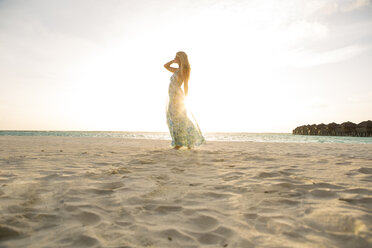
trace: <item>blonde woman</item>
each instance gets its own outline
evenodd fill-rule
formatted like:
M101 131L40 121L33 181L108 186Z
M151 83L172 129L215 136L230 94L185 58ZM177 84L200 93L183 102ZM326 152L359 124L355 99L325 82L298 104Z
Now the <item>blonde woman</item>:
M172 139L172 145L175 149L179 149L184 146L190 149L195 146L198 146L206 141L205 140L198 125L191 114L188 117L188 112L185 105L185 98L188 93L188 84L190 73L190 66L186 52L181 51L176 54L175 58L164 65L167 70L173 73L169 86L168 97L168 101L166 114L167 118L167 122ZM178 64L178 68L170 67L174 63ZM183 85L184 90L180 87Z

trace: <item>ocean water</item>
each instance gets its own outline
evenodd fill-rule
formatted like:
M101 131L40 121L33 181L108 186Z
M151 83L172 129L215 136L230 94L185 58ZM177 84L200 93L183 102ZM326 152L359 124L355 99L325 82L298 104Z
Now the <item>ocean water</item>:
M239 141L258 142L273 142L296 143L337 143L360 144L372 144L372 137L351 137L329 136L310 136L294 135L287 133L203 133L207 141L234 141L241 142ZM101 131L0 131L0 136L53 136L76 137L107 137L116 138L139 139L151 139L170 140L170 135L166 132L143 132Z

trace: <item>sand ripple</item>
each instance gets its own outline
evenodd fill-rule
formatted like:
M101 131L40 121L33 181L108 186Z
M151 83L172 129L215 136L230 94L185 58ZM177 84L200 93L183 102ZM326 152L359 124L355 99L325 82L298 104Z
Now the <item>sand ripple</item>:
M290 247L372 247L372 145L248 143L209 142L197 150L170 150L167 141L128 140L108 138L23 137L0 137L0 247L124 247L128 248L145 247Z

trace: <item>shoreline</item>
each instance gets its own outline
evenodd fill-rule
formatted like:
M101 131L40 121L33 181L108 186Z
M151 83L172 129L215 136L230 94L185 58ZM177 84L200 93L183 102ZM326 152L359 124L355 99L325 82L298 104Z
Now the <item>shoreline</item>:
M204 136L208 142L220 141L225 142L243 142L276 143L295 143L299 144L308 143L322 143L333 144L337 143L344 144L372 144L372 137L359 137L337 136L319 136L297 135L281 133L205 133ZM72 132L52 131L39 131L35 132L31 131L13 131L15 132L0 131L0 137L72 137L81 138L85 137L94 138L111 138L128 139L151 140L163 140L167 141L171 140L169 133L163 132L104 132L76 131Z

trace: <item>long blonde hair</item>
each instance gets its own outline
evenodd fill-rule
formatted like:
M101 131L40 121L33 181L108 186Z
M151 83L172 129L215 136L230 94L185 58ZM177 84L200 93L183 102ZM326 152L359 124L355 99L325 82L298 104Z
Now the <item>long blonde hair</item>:
M186 53L182 51L178 51L180 52L177 52L176 57L178 57L180 62L180 63L179 67L180 77L185 84L188 84L191 69L190 66L188 59L188 57Z

